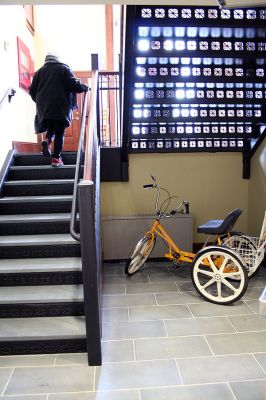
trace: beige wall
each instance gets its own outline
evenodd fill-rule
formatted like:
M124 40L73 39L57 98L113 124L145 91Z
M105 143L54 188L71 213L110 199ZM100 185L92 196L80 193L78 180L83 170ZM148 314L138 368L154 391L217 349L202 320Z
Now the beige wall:
M259 236L261 227L264 215L266 208L266 139L264 139L254 156L251 163L251 178L249 183L249 187L248 218L248 231L249 235L254 236Z
M196 233L196 226L210 219L221 219L230 211L238 207L244 210L235 228L246 233L247 228L248 194L249 180L242 180L242 153L218 153L214 154L204 153L193 154L147 154L129 155L129 183L103 183L101 188L102 214L113 216L120 215L153 214L154 194L153 190L144 190L141 185L151 182L150 174L156 175L158 182L173 194L177 194L180 199L184 199L190 202L190 209L194 219L194 242L203 242L205 237Z

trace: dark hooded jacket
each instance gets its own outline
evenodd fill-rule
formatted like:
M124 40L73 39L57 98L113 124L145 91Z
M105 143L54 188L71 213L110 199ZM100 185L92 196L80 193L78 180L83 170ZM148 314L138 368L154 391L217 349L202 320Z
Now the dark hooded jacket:
M33 101L36 102L38 119L41 125L46 119L50 119L64 121L67 128L70 125L72 117L73 99L73 94L87 91L88 87L80 82L73 74L68 66L58 61L51 62L46 62L34 75L31 85L29 89L29 93Z

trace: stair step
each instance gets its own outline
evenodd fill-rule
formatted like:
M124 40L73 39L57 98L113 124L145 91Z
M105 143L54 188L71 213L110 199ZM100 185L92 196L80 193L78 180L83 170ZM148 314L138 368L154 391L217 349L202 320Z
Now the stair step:
M80 315L84 315L83 294L83 285L54 285L52 286L38 286L2 287L0 294L0 318L21 318L30 317Z
M66 317L49 317L27 318L9 318L1 320L0 341L0 355L25 354L37 354L79 352L86 351L85 320L83 316L68 316Z
M4 183L3 190L3 196L25 196L29 195L33 196L40 195L63 195L72 194L74 185L74 179L44 179L42 180L32 180L30 181L26 180L8 181Z
M30 246L38 244L39 245L57 245L64 244L75 245L79 243L72 238L70 234L55 234L53 235L16 235L12 236L0 237L0 247L5 246Z
M8 273L11 274L19 273L22 274L36 272L40 273L47 272L70 272L72 271L77 272L81 272L81 261L80 257L63 257L59 258L50 258L36 259L32 258L26 259L0 259L0 274Z
M60 284L65 285L82 284L81 261L80 257L66 257L51 258L44 258L0 259L0 287L13 286L30 286L34 285L36 286L47 285L58 285Z
M75 169L76 167L74 163L70 165L65 165L61 167L57 168L53 167L50 165L40 165L30 166L14 166L10 167L8 175L8 180L25 180L48 179L73 179L75 175Z
M75 257L80 256L80 244L72 238L70 234L50 234L46 235L22 235L0 236L0 259L10 258L21 258L62 257L69 257L73 256Z
M34 287L36 286L6 287L2 287L0 293L0 310L2 305L3 304L14 304L35 303L33 304L42 303L55 303L83 301L83 285L57 285L49 286L42 286Z
M24 340L31 339L38 340L44 339L77 338L85 337L85 321L83 317L42 317L44 318L6 319L1 320L0 341L11 340L17 340L15 339Z
M58 195L52 196L8 196L0 198L0 214L12 214L33 213L50 213L71 212L72 195Z
M54 213L52 214L27 214L5 215L0 215L0 235L24 235L37 234L60 233L69 233L70 221L71 213Z
M41 145L40 147L40 153L35 154L33 153L15 154L14 159L14 165L18 166L27 165L50 165L50 160L42 155L41 152ZM76 164L77 152L62 152L62 157L64 164Z

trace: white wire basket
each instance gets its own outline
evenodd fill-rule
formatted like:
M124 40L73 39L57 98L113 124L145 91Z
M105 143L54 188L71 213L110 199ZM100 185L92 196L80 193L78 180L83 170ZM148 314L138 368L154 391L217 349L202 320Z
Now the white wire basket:
M266 243L266 239L262 239L257 237L253 237L242 235L234 235L225 241L223 245L228 247L237 253L246 267L248 271L248 276L252 276L256 271L264 258L265 249Z

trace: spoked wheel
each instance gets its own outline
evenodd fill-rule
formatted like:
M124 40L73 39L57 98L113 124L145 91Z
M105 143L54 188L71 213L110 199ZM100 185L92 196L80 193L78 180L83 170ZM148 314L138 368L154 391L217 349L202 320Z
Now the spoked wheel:
M197 253L193 262L192 275L192 281L197 291L206 299L211 302L218 304L230 304L240 299L246 291L248 283L248 277L247 270L236 253L229 249L219 246L210 246Z
M137 244L131 255L129 260L126 265L125 269L125 273L128 275L132 275L138 271L148 258L152 251L154 247L156 240L153 236L144 236Z
M228 247L233 250L240 255L244 262L247 269L249 279L255 275L259 268L260 263L257 262L257 260L262 258L257 255L257 250L255 245L252 240L248 237L242 234L236 233L224 242L222 245Z

